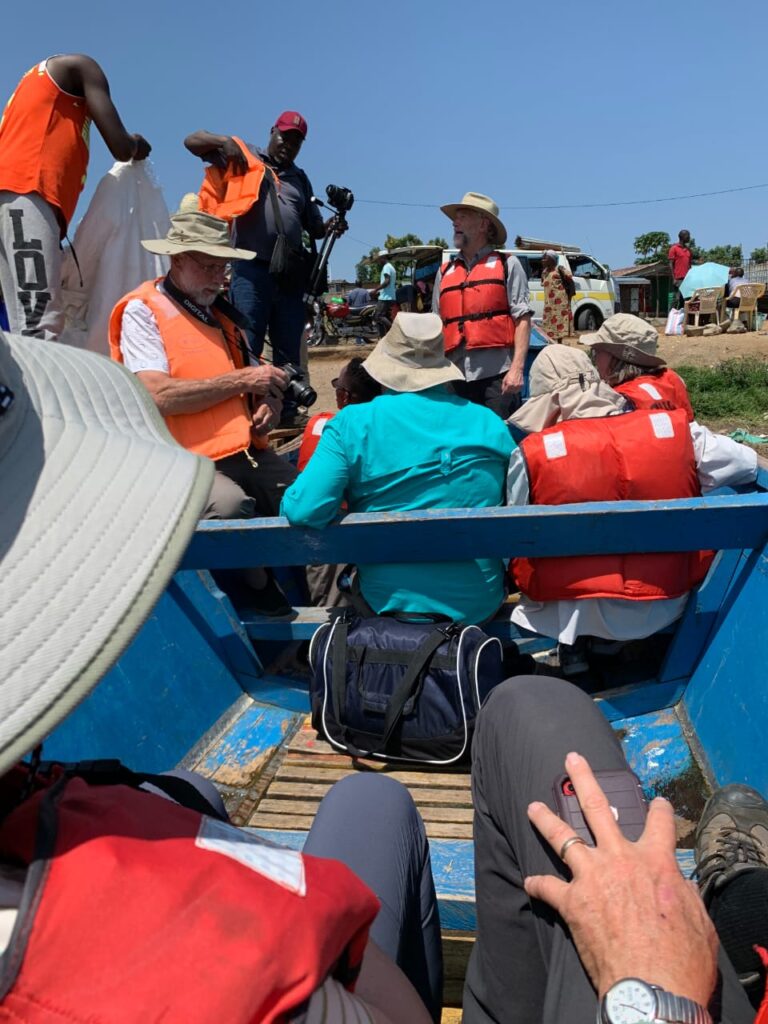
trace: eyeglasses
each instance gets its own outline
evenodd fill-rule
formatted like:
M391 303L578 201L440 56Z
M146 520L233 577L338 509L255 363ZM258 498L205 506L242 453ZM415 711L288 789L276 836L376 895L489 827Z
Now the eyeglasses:
M208 261L204 261L197 257L194 253L189 252L185 254L191 260L205 273L210 276L227 274L230 269L230 262L225 260Z

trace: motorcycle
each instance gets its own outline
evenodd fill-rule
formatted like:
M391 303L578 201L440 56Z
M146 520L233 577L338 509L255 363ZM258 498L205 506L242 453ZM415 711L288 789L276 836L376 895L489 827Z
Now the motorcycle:
M366 342L377 342L390 328L391 322L385 315L376 313L376 304L352 308L346 302L325 302L317 300L313 303L314 315L308 339L308 346L319 346L360 339Z

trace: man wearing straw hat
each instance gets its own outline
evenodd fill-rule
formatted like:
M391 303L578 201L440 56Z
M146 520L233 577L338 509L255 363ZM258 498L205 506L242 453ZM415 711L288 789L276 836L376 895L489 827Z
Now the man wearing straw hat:
M440 318L433 314L400 313L364 364L367 373L382 385L385 392L368 403L345 406L324 428L317 448L306 468L284 495L281 511L292 524L322 528L335 518L344 498L351 512L398 511L407 509L489 507L500 505L507 463L514 444L504 423L493 413L454 394L452 385L464 381L459 370L444 354ZM361 595L375 613L397 611L439 614L461 622L478 623L492 616L504 598L502 565L498 559L478 559L473 561L406 564L368 564L358 566Z
M533 309L530 304L527 277L518 258L499 252L506 242L507 232L498 215L498 206L490 197L474 192L467 192L460 203L446 205L440 208L454 223L454 244L460 252L440 268L435 281L432 308L443 320L446 354L461 369L464 380L454 386L457 394L484 405L506 419L520 405Z
M283 370L270 365L251 365L237 311L221 296L231 259L252 259L254 253L232 247L226 221L187 208L171 217L171 227L166 238L142 241L149 252L170 256L170 271L163 280L147 281L119 301L112 312L109 328L111 356L137 375L154 400L171 434L184 448L214 460L217 470L204 518L244 518L277 514L282 492L295 476L295 469L268 448L267 434L279 422L287 376ZM283 614L288 608L270 572L261 568L247 569L248 600L267 614Z

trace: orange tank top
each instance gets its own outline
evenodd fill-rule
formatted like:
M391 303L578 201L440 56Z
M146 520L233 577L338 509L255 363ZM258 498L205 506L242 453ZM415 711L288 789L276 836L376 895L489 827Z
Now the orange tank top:
M42 61L24 75L6 105L0 124L0 189L20 194L38 193L55 209L64 234L74 214L77 201L85 183L89 152L90 119L85 98L66 93L56 84L46 69L47 61Z

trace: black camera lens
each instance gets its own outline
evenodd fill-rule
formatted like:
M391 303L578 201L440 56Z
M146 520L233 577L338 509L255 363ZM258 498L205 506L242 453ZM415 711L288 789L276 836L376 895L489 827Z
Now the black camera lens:
M297 405L308 408L314 404L317 400L317 393L305 379L304 374L300 367L290 363L284 363L281 368L289 376L289 383L285 390L285 394L293 398Z

